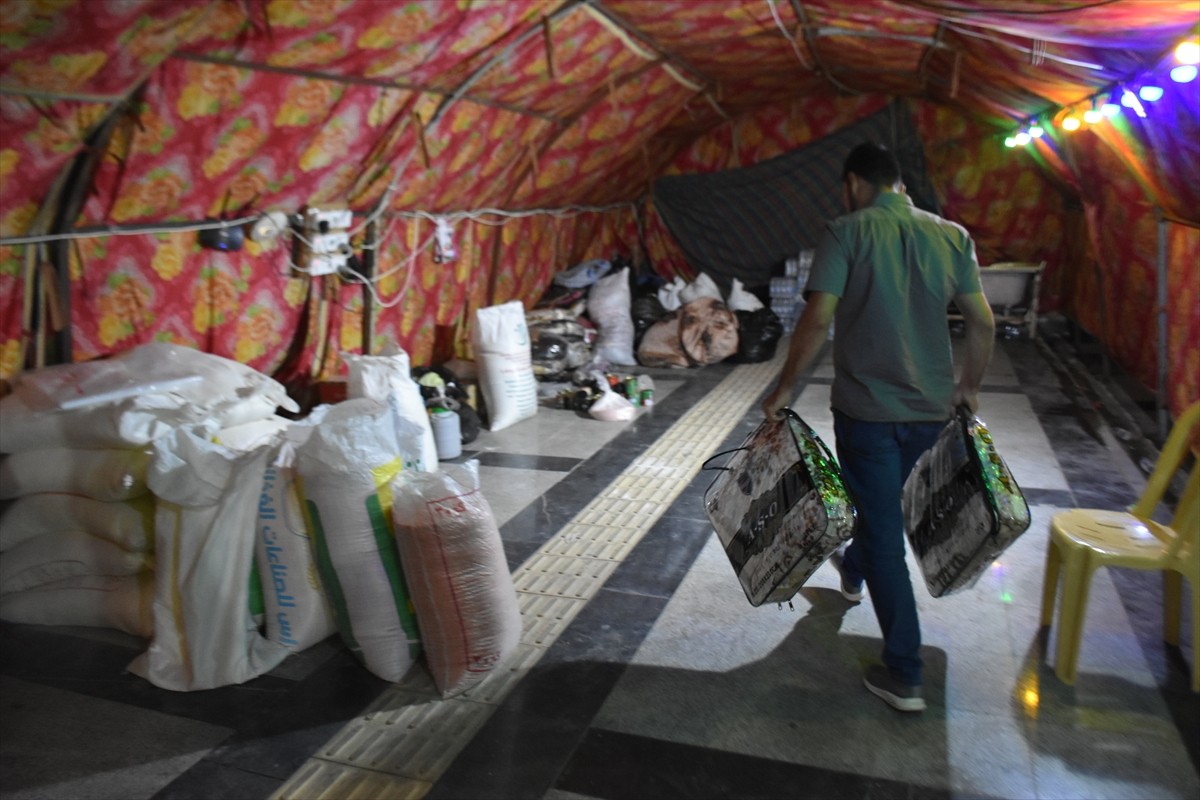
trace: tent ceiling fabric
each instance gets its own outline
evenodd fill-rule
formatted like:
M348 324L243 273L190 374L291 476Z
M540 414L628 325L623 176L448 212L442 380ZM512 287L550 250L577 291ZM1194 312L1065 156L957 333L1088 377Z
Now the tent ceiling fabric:
M48 116L60 123L81 113L74 104L114 104L134 98L142 85L182 71L199 76L199 89L236 93L272 75L279 89L303 94L306 102L327 104L307 111L306 121L351 124L331 111L344 96L367 92L377 112L391 117L358 157L375 170L400 170L410 191L391 195L395 207L468 208L491 202L529 208L566 202L600 204L634 199L672 156L697 137L753 109L816 95L881 94L924 97L1000 125L1082 98L1153 61L1195 24L1195 1L969 0L569 0L427 0L423 2L378 2L374 0L184 0L102 3L59 0L4 0L0 32L0 93L19 132L21 100L52 105ZM490 154L488 179L433 192L422 176L429 156L482 157L478 141L497 131L512 145ZM363 209L381 198L388 182L357 176L340 199ZM87 126L64 124L59 152L82 146ZM558 184L571 159L587 168L571 170L571 186ZM45 190L53 168L39 180Z
M187 343L267 371L337 375L339 350L402 345L422 364L436 352L463 353L473 310L490 302L533 301L571 260L628 252L648 255L661 275L694 272L653 204L652 182L659 177L751 166L834 133L900 98L910 103L942 204L996 257L1050 259L1047 285L1067 309L1142 377L1157 353L1149 314L1121 306L1127 297L1150 298L1155 274L1155 209L1194 220L1200 196L1200 97L1191 83L1147 121L1124 117L1070 142L1059 131L1022 152L1005 151L999 141L1021 121L1089 98L1160 63L1169 49L1200 26L1195 0L0 0L0 252L0 381L38 361L51 282L71 305L59 358L93 358L155 339ZM310 205L340 205L380 220L375 282L367 286L304 274L285 247L250 243L239 253L203 250L193 231L163 230L227 214L293 213ZM1200 323L1193 268L1200 237L1190 228L1170 232L1172 407L1196 397ZM432 224L423 215L455 215L459 259L447 265L432 256ZM22 237L82 229L81 238L31 246ZM506 224L479 213L502 208ZM110 225L143 232L113 236Z

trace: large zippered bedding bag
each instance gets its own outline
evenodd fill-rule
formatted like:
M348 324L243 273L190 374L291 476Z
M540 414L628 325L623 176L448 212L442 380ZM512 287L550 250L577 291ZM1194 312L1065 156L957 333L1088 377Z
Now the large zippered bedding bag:
M1030 525L1030 511L1015 479L998 452L986 425L966 408L959 408L943 429L936 443L919 458L903 487L903 509L909 543L920 566L930 595L939 597L972 587L983 573Z
M784 420L765 420L735 450L717 454L705 462L704 468L721 470L705 492L704 507L751 605L788 602L821 564L852 535L857 513L843 482L836 460L816 433L797 414L786 408ZM709 467L716 458L733 453L724 467Z

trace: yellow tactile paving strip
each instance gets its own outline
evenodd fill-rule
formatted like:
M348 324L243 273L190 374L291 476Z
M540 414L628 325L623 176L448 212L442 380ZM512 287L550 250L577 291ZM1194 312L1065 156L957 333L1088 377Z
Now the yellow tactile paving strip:
M422 666L415 667L399 682L388 688L360 717L348 723L272 796L279 800L337 800L421 798L486 721L515 684L524 677L681 492L693 481L701 466L777 374L784 355L782 346L771 362L740 366L685 414L512 575L524 623L521 645L503 667L469 691L443 701Z

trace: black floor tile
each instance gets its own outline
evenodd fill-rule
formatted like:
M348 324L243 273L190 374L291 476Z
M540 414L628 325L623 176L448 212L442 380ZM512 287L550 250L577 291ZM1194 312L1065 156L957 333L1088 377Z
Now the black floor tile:
M709 521L665 515L656 523L606 582L605 589L656 597L669 598L678 586L708 539L715 534Z
M546 665L569 662L590 661L625 664L631 659L665 606L668 598L646 596L611 589L606 586L599 591L577 615L548 650L539 663ZM573 691L573 687L566 686L558 688L557 693Z
M269 797L282 786L283 781L254 772L227 766L206 759L198 762L153 796L150 800L255 800Z
M598 729L587 732L554 788L607 800L654 798L737 798L771 800L786 798L820 798L828 800L875 798L903 800L912 797L935 799L951 797L948 791L802 765L788 763Z
M590 661L540 663L521 681L427 794L428 800L490 800L540 800L551 787L597 712L625 669L624 664Z

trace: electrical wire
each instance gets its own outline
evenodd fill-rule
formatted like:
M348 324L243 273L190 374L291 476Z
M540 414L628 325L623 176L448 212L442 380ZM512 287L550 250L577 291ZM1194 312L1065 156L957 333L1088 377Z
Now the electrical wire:
M1012 9L998 10L994 8L971 8L944 6L920 0L905 0L906 4L916 6L938 12L958 13L972 15L982 14L996 16L1029 16L1070 13L1101 7L1115 3L1120 0L1100 0L1071 7L1047 9L1030 9L1024 10Z
M116 236L153 234L197 231L238 227L259 220L259 215L229 220L128 227L113 227L93 228L53 234L43 234L27 236L6 237L0 238L0 246L17 246L67 240Z

